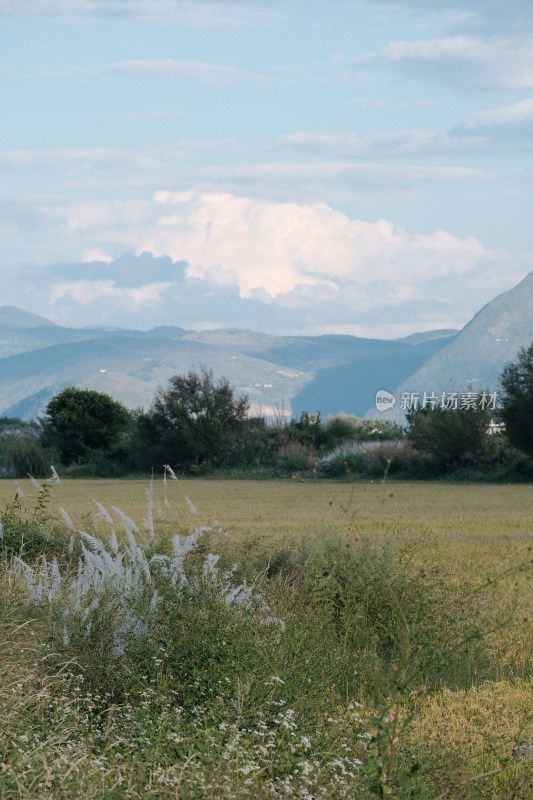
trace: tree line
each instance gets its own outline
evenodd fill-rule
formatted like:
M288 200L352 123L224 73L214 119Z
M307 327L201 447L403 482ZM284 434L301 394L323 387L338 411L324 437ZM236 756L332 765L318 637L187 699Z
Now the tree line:
M417 408L408 412L406 429L388 420L363 420L344 414L323 420L318 413L304 412L299 419L269 421L261 417L251 417L248 397L238 395L226 379L215 380L211 371L205 369L171 377L166 387L158 388L150 408L132 412L106 394L68 386L49 401L43 419L29 423L9 418L0 419L0 477L42 476L49 474L52 462L73 476L116 476L157 471L167 464L177 473L199 475L218 470L238 470L258 475L309 473L335 477L352 474L373 477L386 473L415 477L434 477L451 474L492 478L533 479L533 344L520 350L515 361L507 363L501 375L501 406L496 412L480 402L466 408Z
M183 474L205 474L218 469L233 469L282 474L313 469L323 455L348 441L399 438L403 433L401 427L388 421L375 422L344 415L323 421L319 414L303 413L299 419L287 422L281 417L273 421L251 416L248 397L238 395L226 379L215 380L211 371L204 369L171 377L166 387L158 389L148 410L131 411L106 394L92 390L67 387L50 400L42 419L31 424L12 419L0 419L0 474L6 476L47 475L53 462L74 476L116 476L161 470L164 464Z

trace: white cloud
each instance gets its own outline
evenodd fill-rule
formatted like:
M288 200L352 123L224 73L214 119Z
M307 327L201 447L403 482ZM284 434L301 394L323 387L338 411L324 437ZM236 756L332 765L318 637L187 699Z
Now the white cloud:
M380 162L355 163L343 160L321 160L304 162L272 162L245 164L206 166L194 172L195 185L214 187L221 186L236 193L256 193L276 199L284 193L294 197L299 190L308 197L317 194L324 196L331 187L343 188L355 194L364 189L365 193L372 192L382 195L384 187L397 188L403 192L426 183L471 183L485 180L490 174L477 168L458 166L426 166L418 164L395 164Z
M152 304L159 300L170 284L154 283L137 288L118 288L113 280L101 280L97 281L81 280L68 282L59 283L54 286L50 296L50 303L53 304L66 298L82 305L88 305L97 301L110 299L134 308L138 308L147 304Z
M101 250L97 248L92 248L83 252L81 257L82 263L92 263L96 262L107 263L111 263L113 260L113 256L105 253Z
M475 131L481 129L511 127L526 125L530 127L533 122L533 99L530 98L510 105L477 113L470 118L465 124L465 129Z
M385 281L395 285L406 280L426 283L440 277L468 272L489 254L474 237L457 238L444 231L436 231L430 235L410 234L383 220L373 223L354 220L322 203L309 205L261 201L227 194L178 193L160 192L153 198L161 208L161 214L149 232L145 231L137 250L188 261L190 276L203 277L210 268L217 266L236 274L242 296L248 297L262 290L272 297L285 296L305 286L328 292L340 292L345 284L362 287Z
M141 75L158 78L162 77L181 80L186 79L203 82L227 83L235 80L239 73L237 69L231 66L215 64L207 62L190 60L160 59L162 60L129 60L110 65L103 70L110 74L127 75Z
M364 136L350 133L333 131L313 132L302 131L278 137L277 146L299 153L304 152L312 153L322 156L336 156L344 159L370 155L390 158L417 155L439 155L463 151L476 152L481 142L471 137L467 139L451 136L447 133L442 133L420 129L411 129Z
M425 0L373 0L374 5L388 10L390 14L407 13L414 13L418 20L422 14L426 18L437 19L446 29L453 30L495 31L500 33L506 31L521 33L529 27L533 21L533 7L530 0L464 0L441 0L437 3L431 3ZM357 4L365 8L369 5L367 0L363 0Z
M514 283L517 269L524 273L524 260L488 250L475 236L459 237L441 229L422 233L401 228L386 220L364 221L324 203L281 202L222 192L158 191L152 200L46 205L40 223L48 225L38 236L41 248L53 241L61 243L57 252L63 263L33 272L21 268L13 279L24 283L37 306L51 302L53 317L64 324L104 324L140 327L166 323L198 328L198 320L211 320L214 325L241 326L276 332L312 331L324 326L358 325L375 335L386 325L398 325L408 332L418 325L429 329L436 319L447 325L460 325L499 290L490 284L495 275L504 276L506 289ZM146 252L169 259L119 259L125 252ZM12 279L5 277L5 302L18 303L10 292ZM48 264L58 260L45 249Z
M282 5L275 10L271 8L267 11L245 1L233 0L228 2L213 0L22 0L0 0L0 16L14 17L35 16L45 16L72 18L94 18L99 19L129 17L151 23L178 24L193 28L221 28L238 29L252 25L276 24L282 16Z
M530 41L518 41L512 38L494 37L484 39L476 36L454 36L413 42L401 41L392 43L380 51L366 54L356 59L356 66L373 66L390 67L405 73L417 79L442 83L458 88L467 87L481 89L533 89L533 49Z

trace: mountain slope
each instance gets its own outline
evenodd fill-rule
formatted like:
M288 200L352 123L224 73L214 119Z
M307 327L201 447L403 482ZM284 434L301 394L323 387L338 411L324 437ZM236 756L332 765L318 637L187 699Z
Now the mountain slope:
M454 391L498 391L501 373L505 364L516 358L519 348L530 344L533 340L533 273L530 273L523 281L512 289L498 296L480 310L459 334L398 385L394 394L398 400L403 392L434 393L438 395L443 392Z
M44 326L54 326L55 323L39 315L28 312L14 306L4 305L0 305L0 327L7 326L22 328L32 328Z

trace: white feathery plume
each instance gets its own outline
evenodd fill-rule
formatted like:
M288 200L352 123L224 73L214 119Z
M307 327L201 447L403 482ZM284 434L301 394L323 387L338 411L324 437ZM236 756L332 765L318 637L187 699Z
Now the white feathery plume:
M34 487L38 490L42 490L42 486L41 485L32 475L28 473L27 475L31 482Z
M247 607L251 604L251 589L244 583L237 586L232 586L224 598L225 603L230 606L235 605L243 605Z
M121 520L125 529L128 528L132 531L135 531L136 533L140 533L139 529L133 520L120 509L115 506L111 505L111 508L117 515Z
M63 608L63 646L66 650L70 644L70 639L66 623L67 618L69 614L68 608Z
M169 464L164 464L165 475L165 477L167 472L170 476L172 480L178 480L176 475L174 471L170 466Z
M56 484L60 482L60 479L58 474L56 470L52 464L51 467L51 471L52 475L51 476L50 481Z
M153 486L154 485L150 484L150 488L146 491L147 499L147 512L146 517L143 518L143 521L148 531L149 535L149 541L152 542L155 540L155 531L153 515Z
M188 495L185 495L185 500L189 509L190 512L194 514L198 511L196 507Z
M154 590L150 603L150 609L153 613L155 611L160 600L160 597L157 591L158 590Z
M95 503L97 507L101 517L107 522L112 525L113 525L113 520L105 508L99 501L95 500L93 502Z
M22 488L18 482L15 483L16 487L17 493L19 497L24 498L25 496L25 494Z
M95 611L99 608L113 620L114 656L126 657L126 636L143 637L149 629L144 616L148 610L136 605L136 598L144 599L148 585L153 585L148 613L154 613L161 599L154 581L154 575L180 591L186 589L190 594L199 591L202 583L209 584L227 606L256 614L261 624L285 626L283 621L271 616L270 609L262 595L256 593L245 583L238 585L232 583L234 567L220 574L217 565L221 556L208 552L200 566L191 565L191 572L188 580L185 568L185 557L195 549L204 535L220 529L218 523L198 526L189 535L182 537L176 534L172 539L173 556L157 554L147 560L146 543L138 545L134 533L141 534L134 521L118 508L110 506L121 521L125 532L125 541L119 546L111 517L101 504L95 501L100 512L112 525L108 546L98 537L80 530L81 548L76 577L67 584L70 602L63 610L63 645L66 649L70 643L68 620L70 613L82 616L77 618L85 623L85 636L90 633ZM62 576L56 558L49 564L43 555L39 567L34 569L17 556L13 562L18 574L25 579L32 601L38 605L44 601L52 602L61 595ZM153 495L148 490L148 526L151 536L153 529ZM67 527L76 530L68 514L60 508ZM72 534L68 551L73 552L74 538Z
M73 522L70 516L66 510L62 507L60 505L59 510L59 511L67 527L71 530L75 530L75 527Z
M83 531L79 531L80 534L84 539L91 547L94 551L102 555L107 552L104 544L101 539Z
M202 576L205 581L209 583L215 583L218 575L218 571L216 565L220 558L220 555L209 553L206 557L203 563L202 568Z
M96 594L92 599L89 605L84 611L82 615L82 620L84 621L88 618L91 613L99 607L99 599Z
M50 574L49 599L50 601L60 595L61 588L61 576L57 560L55 555L49 568Z
M24 576L28 590L32 596L33 601L36 602L35 582L35 571L19 557L14 555L13 562L14 566L17 573Z
M285 622L281 619L276 617L270 616L265 616L260 620L260 624L265 626L272 625L279 625L281 631L285 631L285 626L286 628Z
M116 553L117 553L119 547L115 529L114 526L111 530L109 537L109 547Z

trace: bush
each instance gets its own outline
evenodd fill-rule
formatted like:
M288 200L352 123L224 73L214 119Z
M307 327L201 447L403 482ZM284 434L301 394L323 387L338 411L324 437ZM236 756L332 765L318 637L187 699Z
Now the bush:
M50 484L43 484L35 500L29 500L17 494L14 500L7 504L0 514L0 520L2 532L0 539L0 558L7 560L16 555L27 560L32 563L42 556L53 557L63 560L67 557L68 540L65 536L65 528L50 515L48 511Z
M376 443L375 446L353 452L340 453L331 460L320 462L318 470L319 474L324 477L340 478L361 477L375 479L382 479L386 476L406 476L416 469L421 457L406 444Z
M41 477L49 474L51 460L49 454L41 445L37 437L36 431L28 426L22 430L5 430L0 435L0 477L25 477L29 474Z
M298 548L284 548L271 556L263 569L267 580L275 582L276 589L266 589L271 594L290 596L290 609L282 611L301 655L304 640L306 653L315 652L313 666L308 666L315 686L343 685L346 692L362 701L371 698L379 704L402 683L415 687L422 679L427 689L442 684L456 688L468 686L474 677L491 674L491 664L478 631L482 625L478 598L466 599L461 589L453 589L440 569L416 565L414 547L399 546L389 539L378 545L366 536L353 541L331 535L318 542L301 544Z

